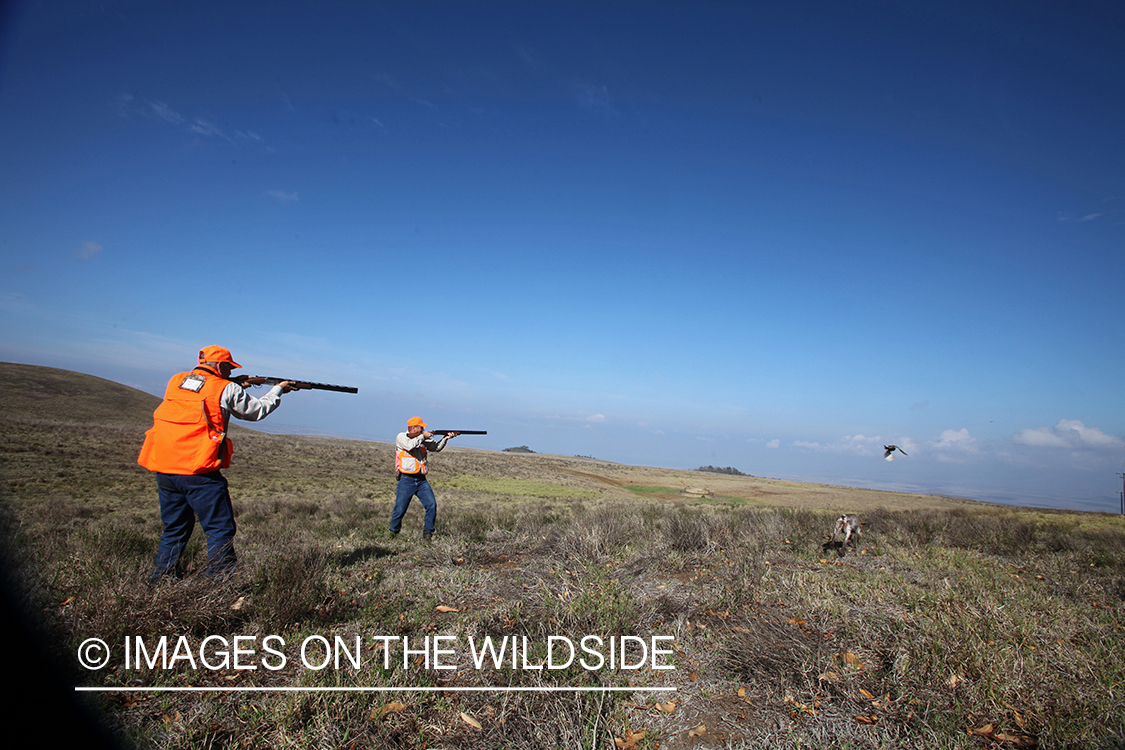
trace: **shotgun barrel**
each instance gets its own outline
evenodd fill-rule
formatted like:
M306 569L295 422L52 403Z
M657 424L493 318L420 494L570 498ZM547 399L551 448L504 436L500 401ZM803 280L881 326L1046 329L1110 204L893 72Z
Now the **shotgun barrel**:
M311 389L324 390L348 393L358 393L358 388L346 386L312 382L293 378L240 375L229 379L233 382L240 384L247 383L251 385L276 385L287 380L296 384L295 389Z
M430 430L428 431L435 435L443 435L456 432L461 435L488 435L487 431L465 430Z

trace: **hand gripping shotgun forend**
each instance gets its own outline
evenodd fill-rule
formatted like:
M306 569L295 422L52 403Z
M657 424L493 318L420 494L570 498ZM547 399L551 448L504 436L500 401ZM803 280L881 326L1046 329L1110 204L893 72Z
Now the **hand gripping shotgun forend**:
M294 383L294 389L312 389L358 394L358 388L346 386L311 382L292 378L239 375L230 379L231 381L241 385L276 385L287 380Z

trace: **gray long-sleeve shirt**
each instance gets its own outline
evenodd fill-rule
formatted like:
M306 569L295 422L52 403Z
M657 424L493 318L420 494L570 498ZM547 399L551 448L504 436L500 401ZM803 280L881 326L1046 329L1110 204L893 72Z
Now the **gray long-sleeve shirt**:
M424 433L420 433L417 437L413 438L409 437L407 432L398 433L396 440L396 448L410 452L420 447L425 447L428 451L439 452L444 448L448 440L449 436L445 435L438 441L428 440L424 437Z
M230 416L249 421L260 421L275 410L279 406L282 393L281 387L276 385L260 398L253 397L240 385L232 382L225 387L220 398L220 405L224 419L223 431L227 429Z

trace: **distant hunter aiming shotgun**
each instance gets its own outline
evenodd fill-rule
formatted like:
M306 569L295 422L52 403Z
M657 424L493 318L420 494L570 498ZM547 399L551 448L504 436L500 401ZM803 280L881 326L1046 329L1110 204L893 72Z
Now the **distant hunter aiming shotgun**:
M400 533L403 518L413 497L417 496L425 510L422 539L429 540L434 532L437 506L436 499L426 477L428 453L442 451L448 440L461 434L455 431L442 431L443 435L439 441L430 440L437 431L426 431L427 426L420 417L412 417L408 422L408 431L399 434L396 439L395 466L397 483L395 503L390 522L389 531L393 536Z
M239 375L230 380L243 386L243 387L261 385L277 385L283 382L290 382L293 390L310 389L324 390L357 394L359 389L353 387L305 381L289 378L283 378L260 376Z

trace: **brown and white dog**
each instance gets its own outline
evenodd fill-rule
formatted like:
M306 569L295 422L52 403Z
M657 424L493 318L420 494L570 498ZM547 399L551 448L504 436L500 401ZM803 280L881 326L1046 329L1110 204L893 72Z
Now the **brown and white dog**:
M853 535L858 539L860 535L862 525L857 516L853 514L840 515L836 522L831 541L835 542L838 537L842 535L843 539L842 547L846 548Z

